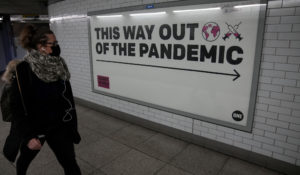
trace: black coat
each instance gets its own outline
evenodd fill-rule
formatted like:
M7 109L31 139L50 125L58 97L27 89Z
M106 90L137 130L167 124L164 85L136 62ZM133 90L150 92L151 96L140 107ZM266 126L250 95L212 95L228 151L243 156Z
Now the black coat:
M37 135L60 134L64 132L73 143L79 143L81 139L77 127L77 118L73 96L71 86L69 81L59 80L55 82L46 83L39 79L34 73L27 62L24 61L17 65L17 77L14 81L18 80L20 87L18 87L16 82L13 82L13 88L16 94L13 106L16 110L12 111L13 115L10 133L6 140L3 151L6 158L11 161L14 162L20 146L23 144L27 144L30 139L39 137Z

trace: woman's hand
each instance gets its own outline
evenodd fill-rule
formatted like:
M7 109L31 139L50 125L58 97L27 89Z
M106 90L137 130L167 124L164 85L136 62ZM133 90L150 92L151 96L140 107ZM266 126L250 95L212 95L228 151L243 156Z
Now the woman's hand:
M40 150L42 147L41 143L39 139L34 138L32 139L28 142L27 147L32 150Z

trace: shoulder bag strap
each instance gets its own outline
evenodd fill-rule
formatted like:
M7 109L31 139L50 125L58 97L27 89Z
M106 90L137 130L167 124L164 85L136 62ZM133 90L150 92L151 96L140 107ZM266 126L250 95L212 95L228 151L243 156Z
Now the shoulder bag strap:
M23 96L19 81L19 79L17 69L16 70L16 76L18 87L21 97L21 99L24 110L26 117L28 115L27 110L25 105Z

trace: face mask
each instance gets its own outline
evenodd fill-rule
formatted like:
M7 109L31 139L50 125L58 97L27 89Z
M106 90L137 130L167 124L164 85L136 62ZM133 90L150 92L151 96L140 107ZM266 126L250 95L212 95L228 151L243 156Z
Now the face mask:
M56 57L60 56L60 52L61 52L59 45L58 44L56 45L51 47L52 51L53 52L49 55L53 56L57 56Z

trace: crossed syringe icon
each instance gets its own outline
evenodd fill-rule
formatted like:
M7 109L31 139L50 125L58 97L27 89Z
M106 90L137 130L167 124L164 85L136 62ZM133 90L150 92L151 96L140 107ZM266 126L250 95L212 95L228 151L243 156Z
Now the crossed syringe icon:
M241 35L237 30L239 26L241 23L241 22L238 24L233 26L227 23L226 24L228 28L228 32L224 35L223 40L225 40L231 36L231 34L233 34L237 40L238 39L240 42L243 38L242 39Z

